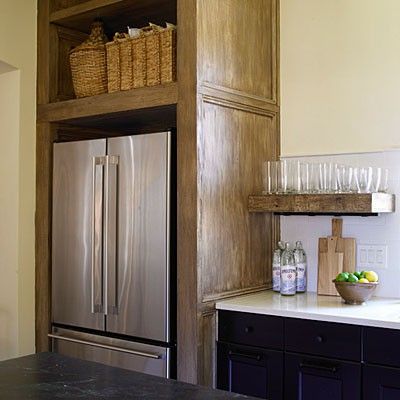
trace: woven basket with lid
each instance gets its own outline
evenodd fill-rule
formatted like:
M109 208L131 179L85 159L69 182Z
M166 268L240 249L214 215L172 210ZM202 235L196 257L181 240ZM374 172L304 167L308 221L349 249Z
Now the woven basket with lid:
M101 94L107 92L107 77L106 54L105 44L108 38L105 36L102 22L97 21L92 24L89 38L79 46L71 50L70 55L70 61L74 90L77 98Z

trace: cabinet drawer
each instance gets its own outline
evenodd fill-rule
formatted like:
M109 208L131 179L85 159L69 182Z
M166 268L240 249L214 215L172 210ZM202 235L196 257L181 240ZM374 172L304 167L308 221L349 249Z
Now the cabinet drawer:
M259 347L264 347L276 349L283 349L283 318L279 317L260 315L248 313L225 311L218 311L218 340L233 343L249 345Z
M361 328L357 326L308 320L302 320L289 318L285 320L285 343L286 349L293 352L302 353L347 360L361 361Z
M364 360L369 363L400 367L400 330L395 330L380 328L368 328L364 328Z

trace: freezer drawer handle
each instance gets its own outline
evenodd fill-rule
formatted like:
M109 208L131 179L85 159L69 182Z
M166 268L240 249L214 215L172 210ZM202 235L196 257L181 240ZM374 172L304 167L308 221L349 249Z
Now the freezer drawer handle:
M59 335L53 334L48 334L48 337L55 339L67 341L76 343L105 349L113 351L121 352L153 359L160 359L161 357L160 355L156 354L127 349L119 347L101 344L94 342L77 339Z

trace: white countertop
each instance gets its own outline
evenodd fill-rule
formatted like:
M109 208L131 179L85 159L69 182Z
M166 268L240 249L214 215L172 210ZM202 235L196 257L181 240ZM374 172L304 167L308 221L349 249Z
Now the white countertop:
M340 297L328 296L319 296L315 293L310 292L291 296L282 296L278 293L269 290L253 294L240 296L226 300L223 300L216 303L216 308L220 310L226 310L268 315L286 317L342 323L396 329L400 329L400 299L374 297L364 305L346 305Z

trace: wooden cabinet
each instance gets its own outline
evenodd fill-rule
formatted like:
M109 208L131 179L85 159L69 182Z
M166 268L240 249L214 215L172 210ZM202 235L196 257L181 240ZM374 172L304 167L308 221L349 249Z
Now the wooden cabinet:
M217 348L217 387L221 389L236 393L243 394L270 400L281 400L283 393L283 351L268 350L256 347L230 344L219 342Z
M247 195L262 191L262 161L279 157L279 0L38 0L38 99L36 221L36 347L39 352L47 350L51 311L50 294L51 241L52 147L54 141L71 140L140 133L176 127L177 169L176 173L177 225L176 255L177 261L177 325L178 379L190 382L215 386L215 301L229 296L248 293L270 287L272 248L278 237L280 219L268 213L250 214L247 208ZM117 31L122 32L128 26L143 26L150 22L163 24L167 21L177 24L177 83L101 95L90 98L73 99L68 61L68 51L87 36L91 22L98 17L103 18L109 38Z
M361 400L361 364L329 359L312 357L304 355L287 353L285 356L285 376L284 380L285 392L285 400ZM299 336L303 333L298 332Z

